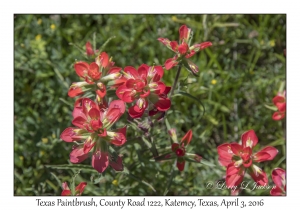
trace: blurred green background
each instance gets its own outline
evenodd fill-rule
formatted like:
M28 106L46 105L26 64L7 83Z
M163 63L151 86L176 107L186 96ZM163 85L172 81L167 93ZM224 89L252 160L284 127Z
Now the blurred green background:
M211 181L224 180L225 169L218 164L217 146L226 142L239 141L242 133L253 128L260 139L255 151L267 145L273 145L280 151L274 160L257 164L268 173L269 185L273 185L270 174L274 167L286 168L285 121L272 121L273 111L265 106L272 105L272 99L286 80L286 62L283 52L286 47L286 15L228 15L109 15L15 15L14 17L14 173L14 195L60 195L61 189L60 182L66 181L70 184L71 179L76 173L76 185L81 181L89 182L83 195L166 195L230 195L230 190L206 189L206 182ZM70 83L80 81L73 68L75 60L87 60L80 50L85 49L85 43L93 40L93 33L98 49L109 37L116 36L103 49L110 55L117 66L124 67L129 65L137 67L144 63L162 65L174 54L156 39L162 37L178 41L178 28L185 23L194 33L192 44L210 40L214 45L198 53L190 59L200 67L199 79L183 70L178 85L179 89L189 93L202 102L203 106L188 97L175 95L172 99L172 106L166 116L172 127L176 128L179 140L189 129L193 129L193 138L187 150L198 154L216 166L212 167L196 163L187 163L184 171L180 173L176 170L172 173L174 161L158 163L152 162L150 151L145 151L139 142L126 145L119 150L124 157L124 164L130 169L131 175L113 172L109 167L104 175L99 174L94 170L80 170L54 167L54 165L67 164L72 145L62 141L59 137L62 131L71 125L73 104L75 100L67 96ZM153 139L161 149L171 144L164 124L158 124L152 132ZM171 86L176 73L175 68L165 72L163 79L166 84ZM240 195L269 195L269 190L243 190ZM128 141L135 140L142 133L129 126L127 136ZM90 165L90 158L82 164ZM78 44L79 49L68 43ZM171 186L169 179L174 176ZM249 175L243 180L250 181Z

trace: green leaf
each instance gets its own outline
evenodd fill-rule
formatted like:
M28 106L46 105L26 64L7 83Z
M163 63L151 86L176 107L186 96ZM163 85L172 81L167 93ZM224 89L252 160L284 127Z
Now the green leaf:
M92 166L77 164L75 165L63 164L61 165L44 165L48 168L68 170L80 170L88 172L93 172L98 173Z
M213 105L217 108L223 112L228 113L232 112L230 110L230 109L223 105L217 102L215 102L211 100L206 100L204 101L212 105Z
M106 42L103 44L99 50L99 51L98 55L100 55L103 50L108 43L113 39L117 37L115 36L111 36L113 37L108 38Z
M171 128L171 127L167 119L168 118L165 118L165 122L168 130L172 129Z
M272 105L272 106L265 104L264 105L265 107L271 110L276 111L277 111L277 107Z
M200 119L198 120L202 119L203 115L204 117L205 112L205 108L201 101L199 99L192 95L188 93L183 91L179 91L176 95L172 95L175 96L182 95L190 98L196 101L200 104L203 109L203 113Z
M58 177L53 173L51 171L50 175L51 174L57 182L59 187L60 185L62 188L62 184Z
M202 158L200 163L201 163L207 166L214 167L215 167L215 164L212 163L207 160L206 160Z
M161 161L173 159L177 158L176 154L172 151L167 153L166 153L162 155L158 156L154 158L156 162L157 161ZM169 157L166 157L167 156Z
M168 183L165 190L163 194L164 196L168 194L166 193L168 193L173 181L174 177L177 175L178 171L174 170L174 168L172 165L172 171L170 176L169 177Z
M80 47L76 44L74 43L69 43L69 45L73 46L79 50L82 54L86 55L86 52Z
M191 162L200 163L211 167L215 167L216 166L212 163L202 158L201 158L200 162L196 160L195 160L194 156L197 154L187 153L186 153L184 157L185 160L189 162Z
M283 139L279 139L277 140L276 140L269 144L268 146L275 146L284 145L285 144L285 140Z
M155 189L152 185L138 177L137 177L131 173L128 173L127 176L139 182L140 183L141 183L147 186L156 194L156 190Z

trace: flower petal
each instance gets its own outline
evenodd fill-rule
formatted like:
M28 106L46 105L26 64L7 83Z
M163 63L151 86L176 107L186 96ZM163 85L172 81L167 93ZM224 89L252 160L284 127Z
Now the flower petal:
M84 153L83 148L75 148L75 150L74 148L70 154L70 162L75 163L79 163L83 161L87 158L88 158L88 153Z
M252 148L258 143L258 139L254 131L255 130L250 130L242 134L241 139L242 137L242 142L243 148L249 147Z
M181 140L181 144L182 143L185 145L183 146L187 146L190 142L192 138L192 130L189 130Z
M218 158L220 165L225 166L227 167L231 162L232 164L232 157L234 153L233 152L231 149L231 144L227 143L225 143L217 147L217 149L219 156L219 160Z
M242 181L244 177L245 173L245 169L242 167L237 167L233 164L235 163L230 163L227 168L226 175L226 183L227 187L233 188L234 187L238 186Z
M109 165L116 171L123 171L124 167L122 161L122 157L118 156L117 160L115 161L111 160L109 161Z
M94 55L94 51L90 42L87 42L85 46L86 48L86 54L89 56Z
M124 69L124 73L125 71L124 76L128 79L139 79L139 75L137 71L134 67L130 66L126 66Z
M180 44L178 47L178 52L182 55L186 54L189 48L187 44L188 43L183 42L185 43Z
M108 154L107 152L103 152L97 151L97 152L93 154L92 159L92 167L96 169L99 173L101 173L105 171L109 164L108 158Z
M154 70L153 73L154 71L154 76L152 80L153 82L157 82L158 81L163 77L164 71L162 67L163 66L154 66Z
M259 151L255 154L254 155L254 160L257 162L261 162L269 160L273 160L276 155L277 155L278 151L277 149L271 146L268 146Z
M74 65L74 68L76 72L79 77L84 78L88 75L89 68L89 64L85 62L79 61L80 62L76 62Z
M137 70L140 77L141 78L145 80L147 79L148 74L149 66L145 64L143 64L137 69L139 70Z
M84 190L85 186L86 188L87 183L86 182L83 182L79 183L79 184L75 189L75 194L77 195L81 195Z
M91 80L99 80L101 76L101 72L99 70L99 66L94 62L92 62L89 67L88 75L90 76Z
M180 41L183 41L188 42L190 35L191 31L192 30L185 25L182 25L179 29L179 33Z
M277 95L278 96L275 96L272 100L275 106L277 103L285 103L286 99L285 101L285 97Z
M179 171L183 171L185 166L185 160L179 160L181 161L177 160L177 164L176 164Z
M175 41L171 41L170 44L171 47L174 52L178 52L178 43Z
M107 135L110 139L110 143L116 145L116 146L120 146L124 144L126 141L126 129L127 127L126 126L122 128L117 130L116 132L107 132Z
M170 99L161 97L159 97L157 102L156 100L156 103L154 103L155 107L160 111L166 111L171 107L171 103Z
M138 118L142 117L143 114L145 110L145 108L139 108L139 106L135 105L133 106L128 109L128 114L129 112L130 117L134 118Z
M241 154L243 151L243 147L237 143L231 143L230 146L232 151L235 155L240 156L240 152Z
M80 129L72 127L69 127L65 129L60 136L61 139L66 142L70 142L82 140L87 138L88 136L86 135L90 135L89 133L82 129Z
M284 189L286 185L286 171L280 168L277 168L272 171L272 179L277 187L282 188L280 189Z
M71 194L71 190L63 190L61 194L61 196L70 196Z
M275 187L271 189L270 194L270 195L275 196L284 196L285 194L283 190L282 192L282 189L276 186Z
M272 117L273 120L280 120L284 118L285 116L285 112L275 112Z
M95 60L97 65L101 68L101 67L106 68L108 66L109 62L109 57L107 53L106 52L102 52Z
M202 50L213 45L212 44L211 42L202 42L204 43L196 44L190 47L190 50L192 50L196 52L199 52L197 51Z
M98 109L99 109L98 105L95 102L88 98L84 98L82 99L82 103L83 113L86 115L84 116L88 116L89 111L93 108Z
M170 58L166 60L164 65L166 70L169 70L178 64L177 59L178 58L172 57L174 58Z
M89 86L90 84L86 82L73 82L68 91L68 96L72 98L82 94L87 91L91 89L91 86Z
M135 99L133 94L132 93L132 89L128 88L127 88L125 84L124 84L119 87L118 88L116 91L116 95L123 101L127 103L130 103L134 101L134 99Z
M249 173L252 178L257 184L258 185L263 186L267 184L268 184L268 179L266 174L262 169L255 165L252 165L250 168L250 169Z
M84 124L86 123L86 118L84 118L80 116L78 117L76 117L76 118L72 120L72 123L73 125L83 129L84 128L85 128Z
M169 39L165 38L158 38L157 40L164 44L166 46L171 50L173 51L173 50L170 44L171 41Z

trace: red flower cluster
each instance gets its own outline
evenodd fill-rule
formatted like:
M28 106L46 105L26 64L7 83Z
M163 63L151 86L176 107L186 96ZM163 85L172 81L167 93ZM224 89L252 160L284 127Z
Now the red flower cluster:
M83 193L85 187L86 187L87 184L88 183L84 182L79 183L79 184L75 189L75 191L73 195L72 193L68 186L67 182L64 182L62 185L63 190L61 194L61 196L68 196L72 195L79 196Z
M286 195L286 171L280 168L277 168L272 171L272 179L276 186L273 188L272 189L270 192L271 195L274 196Z
M106 94L106 85L113 87L117 87L123 84L122 76L120 73L121 68L114 66L114 62L112 62L106 52L102 52L99 56L96 57L95 62L89 63L84 62L80 61L75 63L74 66L76 72L79 77L86 81L76 82L71 84L68 94L71 98L82 94L87 91L91 90L96 91L99 98L103 98Z
M183 59L186 61L191 70L195 73L199 71L198 67L191 61L188 58L192 57L195 53L206 48L213 45L212 44L211 42L205 42L189 46L189 42L191 37L191 29L186 26L187 25L182 25L179 29L179 44L175 41L170 41L169 39L165 38L159 38L157 39L171 50L177 54L172 58L167 59L164 64L167 71L175 66Z
M275 120L280 120L284 118L285 117L286 109L286 93L285 91L282 93L278 93L277 96L274 97L273 100L274 105L277 107L278 111L275 112L272 117L274 121Z
M129 114L132 118L136 118L141 117L147 108L150 109L149 116L153 115L157 113L157 111L167 111L171 105L171 101L167 98L167 94L170 90L170 87L167 87L164 83L160 81L163 75L163 68L160 66L153 66L151 67L143 63L137 70L133 67L129 66L125 67L123 73L125 80L124 84L117 89L116 94L120 99L127 103L131 103L133 102L136 104L128 109Z
M266 173L261 169L253 163L257 163L274 159L278 152L276 148L268 146L257 152L253 154L252 150L258 142L258 138L253 130L250 130L242 134L242 145L235 143L226 143L221 145L217 148L219 156L219 163L223 166L227 167L226 176L226 185L231 187L238 186L242 181L244 177L246 171L249 170L249 174L258 185L263 185L268 183L268 179Z
M92 159L92 165L98 172L102 173L107 168L109 164L116 170L122 170L121 157L116 161L121 164L116 164L116 163L109 154L108 149L109 144L113 144L119 146L123 145L126 141L126 126L122 128L112 131L109 130L114 123L120 118L125 111L125 106L123 101L119 100L112 101L109 105L109 107L101 110L95 102L88 98L81 98L75 102L75 107L73 111L73 119L72 124L77 127L69 127L63 131L60 138L66 142L83 141L85 142L73 149L70 155L70 161L73 163L79 163L85 160L90 152L93 154Z

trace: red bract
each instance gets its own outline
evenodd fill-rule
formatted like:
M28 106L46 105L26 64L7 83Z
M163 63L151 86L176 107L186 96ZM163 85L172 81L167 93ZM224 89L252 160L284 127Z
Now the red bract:
M85 160L88 156L89 152L93 153L92 161L92 165L97 171L101 173L108 167L110 156L108 150L109 144L113 144L119 146L123 145L126 141L126 126L114 131L109 131L110 127L120 118L125 111L125 105L123 101L119 100L112 101L107 108L100 109L97 103L88 98L76 100L73 112L73 118L72 124L77 127L70 127L64 130L61 135L61 139L67 142L80 141L84 141L84 143L74 148L70 154L70 161L73 163L79 163ZM120 160L118 158L118 166ZM109 162L115 162L114 160Z
M242 181L248 168L250 175L253 179L258 185L263 185L268 183L268 179L265 172L253 163L257 162L257 163L274 159L278 152L276 148L268 146L257 152L253 154L252 148L258 143L258 138L253 130L250 130L242 134L242 145L235 143L226 143L221 145L217 148L219 156L219 163L223 166L227 167L226 176L226 186L231 187L238 186Z
M89 43L91 42L87 42L86 45L86 54L89 56L91 56L95 54L91 44Z
M123 84L124 82L120 73L121 68L113 66L114 62L111 61L106 53L102 52L99 56L96 57L95 62L89 63L91 64L81 61L77 62L73 65L78 76L85 80L85 82L76 82L72 84L68 92L69 97L74 97L80 95L89 90L95 90L98 97L103 98L106 94L106 86L117 87Z
M189 46L190 37L191 33L191 29L186 26L187 25L182 25L179 29L179 44L175 41L171 41L166 38L159 38L157 39L171 50L177 54L172 58L167 59L165 63L165 67L167 71L168 70L177 65L182 59L186 61L186 65L188 65L189 69L193 71L193 73L197 73L199 71L197 66L194 63L187 59L188 58L192 57L195 53L206 48L213 45L212 44L211 42L205 42Z
M273 196L285 196L286 194L286 171L280 168L277 168L272 171L272 179L276 186L274 186L276 187L271 189L270 194Z
M75 189L75 191L73 195L72 193L68 186L67 182L64 182L62 185L63 190L61 194L61 196L67 196L74 195L79 196L83 193L84 189L87 184L86 182L81 182Z
M276 96L273 98L273 102L276 107L277 107L278 111L273 114L273 117L272 115L273 120L280 120L284 118L285 117L286 109L286 98L285 94L286 96L285 90L282 94L280 93Z
M137 70L133 67L129 66L125 67L123 74L126 82L117 89L116 94L120 99L127 103L135 102L135 105L129 108L129 115L133 118L137 118L141 117L148 106L152 107L159 111L165 111L169 109L171 105L171 101L167 98L165 92L170 90L170 87L166 87L164 83L160 81L163 75L163 68L160 66L154 66L150 67L146 64L142 64Z

